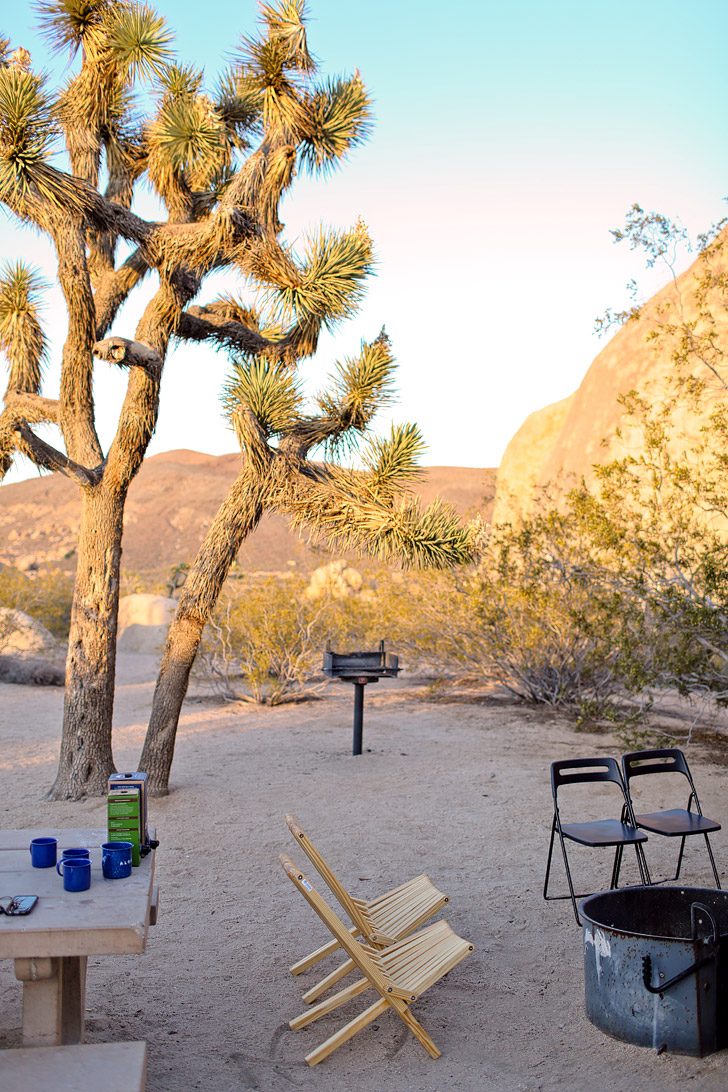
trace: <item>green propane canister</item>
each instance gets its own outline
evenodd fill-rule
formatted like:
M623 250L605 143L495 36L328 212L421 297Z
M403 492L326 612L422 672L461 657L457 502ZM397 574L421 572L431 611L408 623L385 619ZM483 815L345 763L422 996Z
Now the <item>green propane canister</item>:
M132 843L132 864L137 867L140 863L141 829L141 795L138 788L130 786L110 791L108 795L108 841L128 841Z

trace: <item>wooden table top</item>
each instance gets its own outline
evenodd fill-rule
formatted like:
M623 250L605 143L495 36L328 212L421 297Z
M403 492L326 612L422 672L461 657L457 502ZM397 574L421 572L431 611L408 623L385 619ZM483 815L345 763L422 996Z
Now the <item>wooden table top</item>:
M141 953L145 948L153 883L154 851L144 858L128 878L108 880L103 877L101 866L101 844L107 840L106 829L77 829L57 830L45 828L36 830L0 830L0 896L38 895L40 899L30 914L22 916L0 915L0 958L7 958ZM65 848L78 846L90 849L91 865L91 884L88 890L76 893L64 891L62 877L52 868L33 868L30 861L29 845L32 838L44 836L58 837L58 859Z

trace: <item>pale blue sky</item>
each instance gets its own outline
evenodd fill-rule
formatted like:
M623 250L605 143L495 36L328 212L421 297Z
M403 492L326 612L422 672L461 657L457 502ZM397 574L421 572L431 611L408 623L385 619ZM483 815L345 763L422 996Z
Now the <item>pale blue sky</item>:
M728 20L726 0L634 0L495 3L490 0L452 0L448 3L372 0L365 4L310 0L309 42L326 75L359 69L375 100L376 125L370 140L327 182L299 179L283 209L289 241L319 222L345 228L361 216L371 228L379 269L357 318L323 341L316 360L305 367L315 387L335 357L354 352L385 324L400 364L400 398L392 417L419 422L428 445L426 464L494 466L525 415L575 390L601 344L592 334L596 314L626 301L624 286L642 267L628 251L613 246L608 230L621 224L632 201L677 217L695 233L728 212L728 145L725 136L728 90L724 52ZM187 446L219 454L236 448L221 419L218 396L226 371L224 356L197 348L178 352L167 364L159 425L149 453ZM254 26L257 8L254 2L165 3L156 4L176 29L179 57L205 66L212 85L222 57ZM1 31L31 50L35 64L59 70L32 29L35 19L30 5L19 1L0 16ZM23 254L41 265L49 260L42 239L20 234L5 216L0 219L0 250L5 258ZM102 373L96 387L105 438L110 438L122 390L121 376ZM122 313L114 331L130 336L138 303ZM48 311L54 331L63 331L63 311L50 293ZM48 394L58 381L51 368Z

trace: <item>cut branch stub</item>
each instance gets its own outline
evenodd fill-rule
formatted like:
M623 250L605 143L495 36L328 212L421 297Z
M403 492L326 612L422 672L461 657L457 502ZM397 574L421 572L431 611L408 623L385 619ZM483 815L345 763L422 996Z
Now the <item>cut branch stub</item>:
M162 362L157 352L145 343L114 336L105 339L94 344L92 350L93 354L101 359L121 367L139 367L155 378L159 378L162 368Z

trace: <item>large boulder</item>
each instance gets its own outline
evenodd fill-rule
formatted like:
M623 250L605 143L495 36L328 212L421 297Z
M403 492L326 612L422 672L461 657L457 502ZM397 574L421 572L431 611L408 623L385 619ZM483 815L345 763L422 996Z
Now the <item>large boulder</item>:
M498 472L496 497L493 514L493 523L502 523L516 517L521 509L530 505L536 487L540 480L544 464L548 459L559 436L575 396L574 394L529 415L506 447Z
M552 485L557 493L584 475L588 485L594 482L594 466L624 455L639 455L644 447L641 430L624 426L623 408L618 397L634 389L644 395L651 404L658 404L672 388L676 373L672 354L676 345L649 336L657 329L694 323L696 333L707 330L704 312L703 283L708 267L702 255L677 280L669 283L644 305L638 318L621 327L593 361L577 391L568 398L529 416L509 444L497 476L494 522L503 522L517 509L528 511L541 486ZM675 434L683 433L688 443L697 440L711 410L723 393L704 393L702 415L685 409L674 412L672 422ZM728 263L720 245L710 260L710 274L718 282L728 274ZM694 374L709 380L708 369L696 362ZM723 246L728 245L728 228L723 235ZM725 341L721 328L717 335ZM679 439L674 447L684 445Z
M177 606L177 601L168 597L144 593L137 593L120 598L119 605L117 649L122 652L156 654L162 649Z
M13 655L38 654L57 655L60 650L59 644L52 634L39 622L20 610L10 608L0 607L0 649L3 654Z

